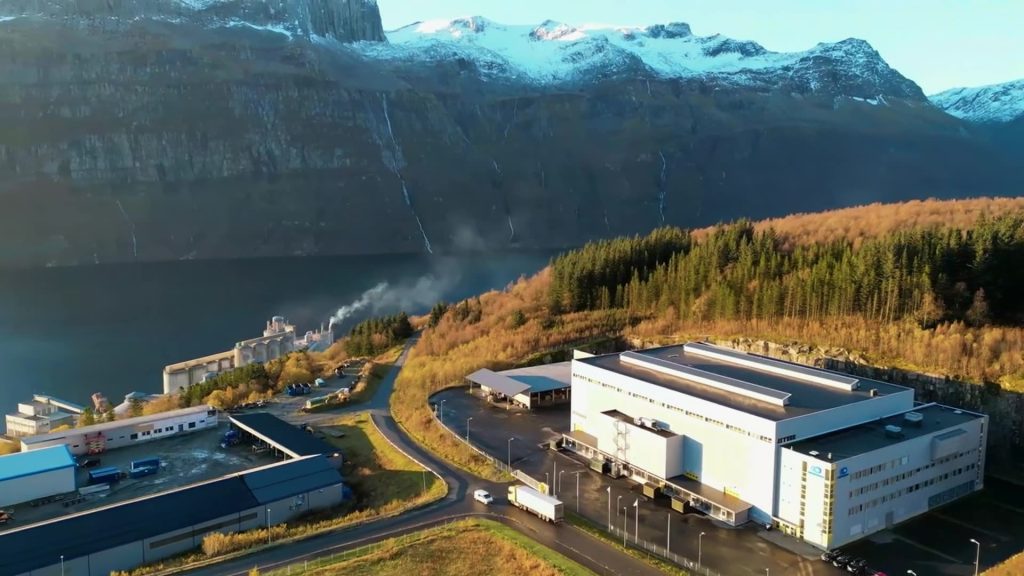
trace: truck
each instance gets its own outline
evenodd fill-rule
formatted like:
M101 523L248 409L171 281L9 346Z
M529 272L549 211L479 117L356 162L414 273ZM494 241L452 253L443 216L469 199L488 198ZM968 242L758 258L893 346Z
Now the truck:
M135 460L130 463L129 471L128 473L131 478L137 478L149 475L155 474L159 471L160 463L160 459L157 457L151 457L145 459Z
M516 507L527 511L548 522L557 523L564 519L564 507L562 502L556 498L544 494L534 489L524 485L513 485L508 488L508 502Z

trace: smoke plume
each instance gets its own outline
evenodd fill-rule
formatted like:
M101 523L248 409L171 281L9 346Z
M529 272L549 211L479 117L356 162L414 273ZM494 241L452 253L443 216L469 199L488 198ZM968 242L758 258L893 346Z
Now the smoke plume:
M375 286L367 290L357 299L351 303L340 308L337 311L330 320L330 325L340 324L354 314L370 306L377 307L377 302L381 296L388 288L388 282L380 282Z

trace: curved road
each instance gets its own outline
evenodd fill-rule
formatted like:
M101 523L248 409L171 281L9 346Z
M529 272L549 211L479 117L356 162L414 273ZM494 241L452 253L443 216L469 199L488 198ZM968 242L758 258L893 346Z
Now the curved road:
M495 503L488 507L472 500L471 492L479 487L501 497L505 492L507 485L480 480L463 471L451 467L422 448L408 437L389 414L389 398L399 372L416 340L415 336L409 340L392 368L382 381L370 401L354 407L352 411L369 411L375 425L390 442L439 476L448 485L449 493L443 500L414 511L280 546L272 546L245 556L189 570L183 573L198 576L243 575L256 565L265 570L327 556L464 517L489 517L514 529L587 567L598 574L655 576L662 573L646 563L625 554L571 525L554 526L505 503ZM337 412L308 421L337 417Z

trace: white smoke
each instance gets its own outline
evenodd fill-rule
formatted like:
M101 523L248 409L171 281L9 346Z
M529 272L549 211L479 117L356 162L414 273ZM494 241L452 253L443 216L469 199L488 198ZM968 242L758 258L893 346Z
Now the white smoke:
M349 304L339 308L329 321L330 325L339 324L354 314L372 305L375 309L377 306L376 302L388 288L388 282L380 282L380 283L366 291L356 300Z
M410 314L422 313L451 293L461 282L461 271L456 259L438 258L433 261L434 270L417 278L393 284L383 281L364 292L361 296L351 303L338 309L330 320L330 326L339 325L359 312L368 311L372 314L390 314L404 311Z

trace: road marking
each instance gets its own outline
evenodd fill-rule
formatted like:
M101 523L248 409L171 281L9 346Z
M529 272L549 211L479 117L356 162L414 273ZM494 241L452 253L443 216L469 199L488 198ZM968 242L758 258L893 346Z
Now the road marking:
M957 564L962 564L963 562L959 559L948 555L933 548L928 547L903 536L897 534L893 534L893 537L906 543L928 552L932 554Z

